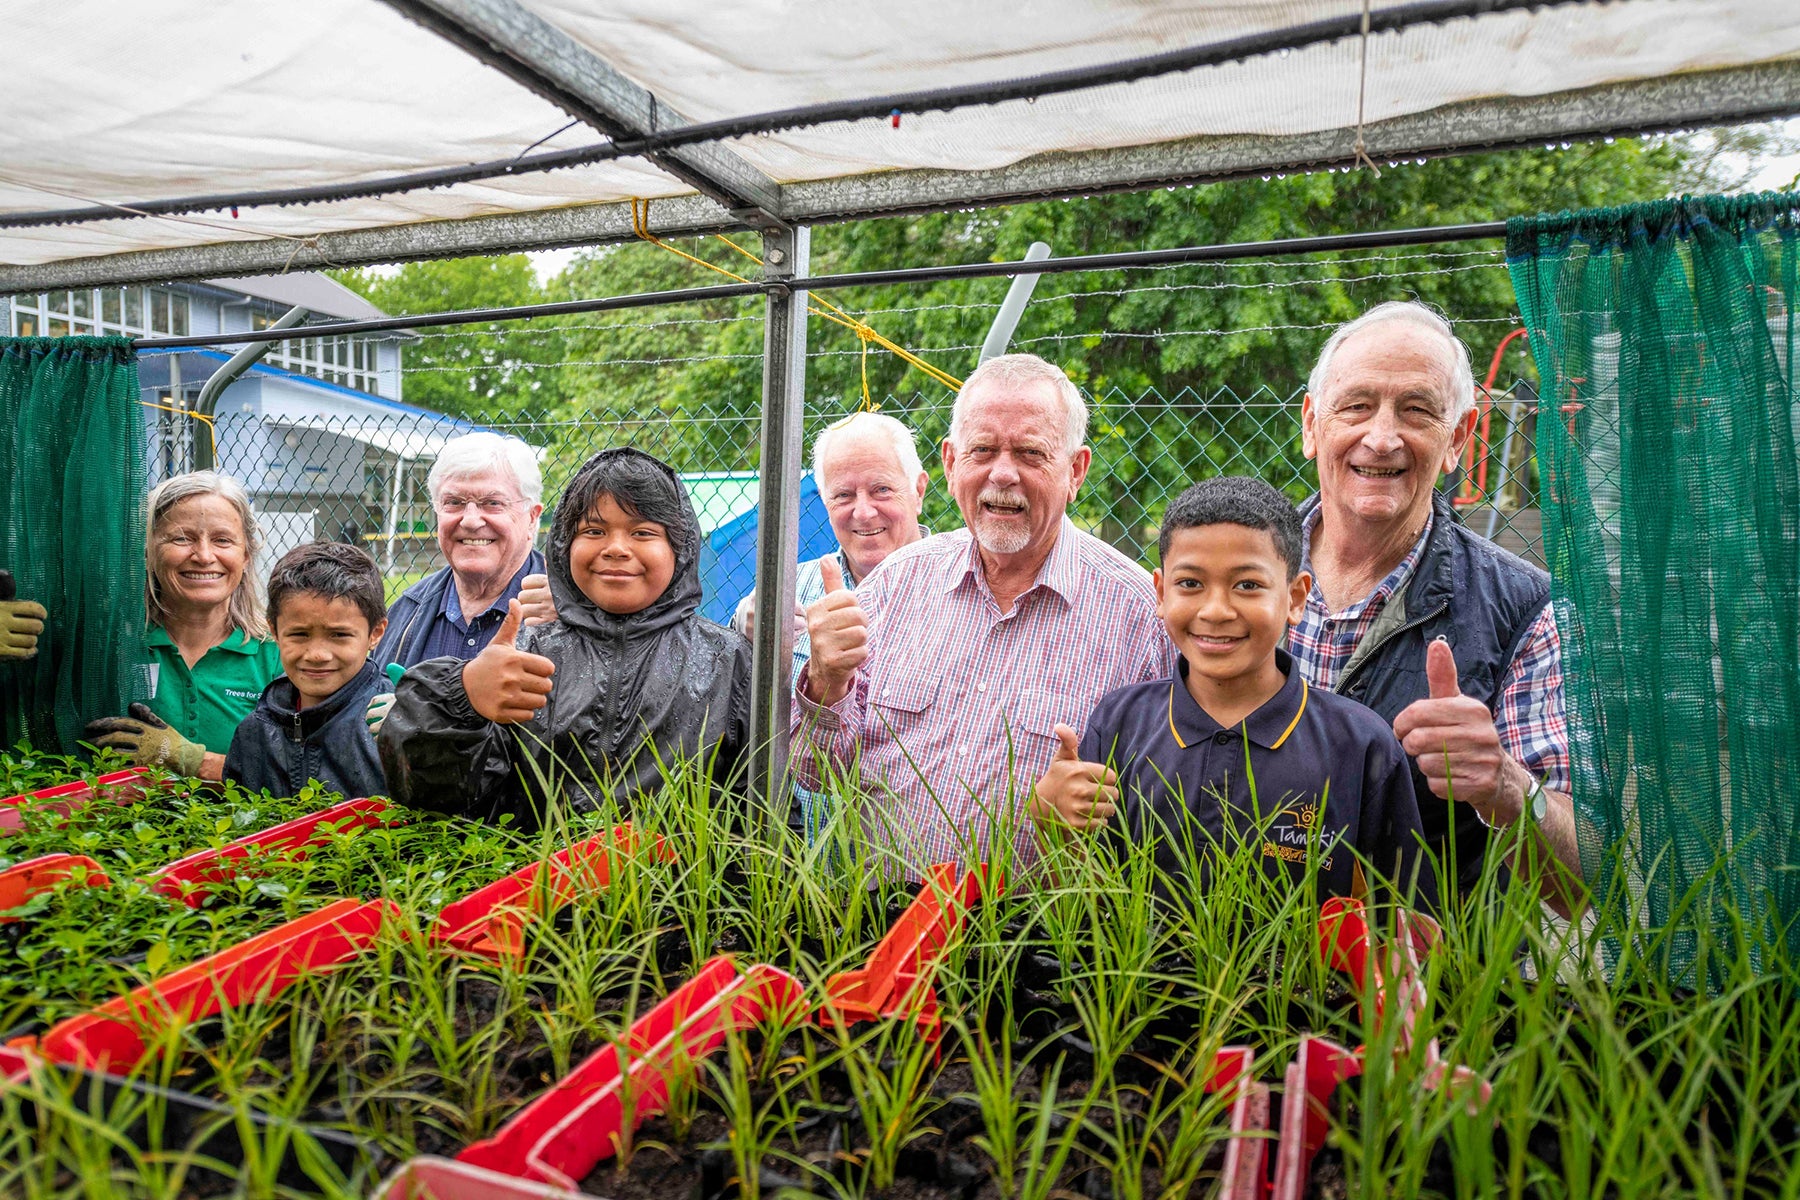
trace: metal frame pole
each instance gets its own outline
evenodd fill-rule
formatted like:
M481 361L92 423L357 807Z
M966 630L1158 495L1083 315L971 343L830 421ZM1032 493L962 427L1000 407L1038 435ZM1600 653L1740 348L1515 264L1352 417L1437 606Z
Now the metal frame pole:
M756 567L756 602L753 641L751 780L754 791L767 801L771 815L784 815L791 703L793 637L792 620L796 589L807 329L807 293L776 285L767 292ZM802 226L763 235L764 279L772 283L804 276L809 268L810 229Z

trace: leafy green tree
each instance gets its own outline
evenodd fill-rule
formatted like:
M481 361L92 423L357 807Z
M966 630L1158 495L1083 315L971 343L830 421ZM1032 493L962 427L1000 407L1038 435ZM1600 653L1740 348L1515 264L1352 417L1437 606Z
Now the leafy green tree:
M565 352L551 319L418 330L419 340L403 347L403 398L409 403L457 416L486 419L550 404L556 392L555 376ZM516 306L543 302L544 296L529 257L521 254L407 263L391 273L360 270L333 272L335 277L392 316L466 309Z
M1312 484L1297 444L1295 414L1279 407L1296 394L1329 327L1385 299L1428 300L1454 319L1482 371L1517 310L1495 243L1353 252L1042 278L1011 344L1058 362L1095 398L1092 438L1097 464L1080 508L1112 541L1137 554L1165 498L1192 478L1220 471L1255 472L1299 494ZM816 274L1021 257L1031 241L1047 241L1056 256L1474 222L1517 214L1633 202L1722 183L1749 156L1782 148L1710 135L1487 154L1383 166L1382 172L1337 171L825 226L813 230L811 270ZM588 454L610 443L639 444L686 471L755 469L761 400L762 303L754 297L435 332L407 349L407 400L517 429L551 449L546 469L552 489ZM721 277L659 247L636 243L587 251L541 288L523 256L413 264L385 277L353 272L346 281L390 312L414 312L670 289L723 282ZM809 325L808 433L865 401L903 417L933 446L947 428L950 389L840 325L816 316ZM957 377L968 374L1009 281L993 279L859 289L822 297L864 317L883 334ZM752 278L758 265L715 237L679 240L681 250ZM960 523L941 488L934 486L926 518L939 528ZM1501 380L1532 373L1518 342ZM758 254L756 235L736 234L737 247Z

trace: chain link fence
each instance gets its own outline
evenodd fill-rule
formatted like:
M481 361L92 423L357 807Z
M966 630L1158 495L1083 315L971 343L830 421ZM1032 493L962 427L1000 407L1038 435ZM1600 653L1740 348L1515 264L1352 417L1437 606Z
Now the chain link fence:
M221 418L215 431L217 468L242 480L253 494L267 547L265 567L290 546L316 539L354 542L367 548L386 574L390 598L443 563L426 481L433 459L447 439L477 428L513 434L540 449L547 516L566 481L588 456L610 446L631 445L666 460L682 477L709 542L701 560L709 615L726 614L753 579L760 413L749 411L693 416L677 412L584 414L515 412L455 418L398 409L375 417ZM1164 507L1185 485L1225 473L1260 476L1299 501L1316 488L1316 473L1301 451L1301 392L1220 389L1207 394L1112 393L1090 398L1094 463L1073 514L1078 523L1149 567L1155 565L1156 532ZM1533 435L1539 404L1528 382L1521 381L1487 398L1465 469L1445 481L1464 523L1531 561L1542 564ZM943 392L886 398L878 407L913 428L932 479L923 517L932 529L954 529L963 523L946 491L935 449L949 427L950 397ZM830 544L822 506L809 482L803 489L802 545L817 553ZM807 453L819 431L847 409L810 410L804 423ZM175 456L152 454L160 477L181 464Z

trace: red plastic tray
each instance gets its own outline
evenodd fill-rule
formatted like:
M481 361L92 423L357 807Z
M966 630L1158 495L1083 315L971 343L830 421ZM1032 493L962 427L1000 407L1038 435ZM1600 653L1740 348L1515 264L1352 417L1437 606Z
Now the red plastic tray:
M1403 914L1407 936L1397 945L1383 945L1373 937L1361 901L1341 897L1327 900L1320 911L1319 940L1321 955L1329 965L1350 975L1360 994L1372 1000L1374 1011L1363 1013L1366 1030L1388 1019L1401 1021L1395 1054L1409 1055L1414 1044L1415 1022L1428 1001L1420 963L1440 937L1436 923L1418 914ZM1329 1099L1338 1085L1362 1073L1366 1047L1347 1048L1325 1038L1304 1037L1286 1072L1282 1123L1273 1192L1274 1200L1300 1200L1315 1158L1329 1131ZM1429 1091L1449 1087L1467 1095L1472 1111L1488 1101L1492 1085L1466 1066L1452 1066L1444 1060L1435 1037L1424 1045L1426 1071L1420 1084Z
M1202 1086L1207 1093L1234 1091L1229 1120L1230 1138L1226 1147L1221 1172L1223 1200L1259 1200L1265 1190L1270 1094L1268 1086L1256 1081L1254 1051L1247 1046L1227 1046L1216 1055L1212 1074Z
M31 1061L26 1050L22 1047L10 1045L0 1045L0 1083L11 1083L26 1077L30 1072Z
M46 1059L74 1066L124 1073L134 1068L149 1052L145 1036L279 993L300 976L342 963L367 947L396 908L387 901L360 902L346 899L267 931L115 999L90 1012L59 1023L45 1034L37 1049Z
M22 825L21 807L46 805L59 814L66 816L78 811L95 798L97 789L121 804L134 803L146 794L145 782L151 774L147 768L134 767L98 776L94 782L76 781L33 792L0 798L0 835L17 831Z
M547 860L531 864L446 906L439 914L431 939L458 951L496 960L523 956L525 927L565 906L583 893L608 886L616 859L639 854L663 862L675 857L660 834L647 839L635 833L630 825L623 824L564 849ZM549 875L540 881L539 877L547 866Z
M33 896L79 875L85 886L108 886L110 881L97 862L86 856L60 853L43 856L22 862L0 871L0 924L14 922L18 919L4 914L21 906Z
M536 1181L510 1176L462 1162L431 1156L423 1156L408 1161L386 1179L370 1200L594 1200L589 1195Z
M292 860L304 859L307 846L328 842L331 832L384 824L387 802L378 798L350 799L325 809L277 825L213 849L197 852L171 863L148 878L157 892L194 908L200 907L210 893L210 887L234 876L238 864L253 855L272 855L289 852Z
M459 1163L572 1189L603 1160L617 1152L628 1116L633 1129L665 1107L673 1073L694 1070L696 1064L723 1044L730 1030L749 1028L775 1013L798 1011L804 991L791 974L760 964L741 974L728 955L709 960L699 973L633 1024L622 1046L604 1046L506 1123L492 1138L473 1144L456 1157Z
M1329 1131L1329 1101L1337 1086L1362 1074L1363 1055L1327 1039L1308 1036L1301 1039L1295 1058L1286 1070L1283 1107L1272 1193L1273 1200L1301 1200L1305 1193L1314 1159L1324 1144Z
M937 1000L931 981L937 959L961 923L968 907L983 895L985 868L964 873L959 880L956 863L941 863L932 867L914 902L899 917L862 968L835 974L826 983L826 995L815 1018L823 1025L845 1025L885 1018L909 1018L915 1020L923 1036L935 1042L941 1032ZM993 894L997 896L1003 885L996 879Z

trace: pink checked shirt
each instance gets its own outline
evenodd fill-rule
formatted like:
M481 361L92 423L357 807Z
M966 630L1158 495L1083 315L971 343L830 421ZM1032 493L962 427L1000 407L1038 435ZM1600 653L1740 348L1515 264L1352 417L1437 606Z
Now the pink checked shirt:
M1035 860L1036 850L1024 803L1057 749L1054 725L1064 722L1080 732L1100 697L1117 687L1171 675L1175 652L1156 610L1149 573L1065 519L1054 547L1034 584L1002 615L991 593L971 535L966 529L933 536L896 551L860 584L856 597L869 622L869 655L844 700L826 709L797 691L793 711L792 766L803 787L818 788L820 758L859 776L867 826L882 830L914 879L934 862L986 855L993 823L1009 823L1021 866Z

